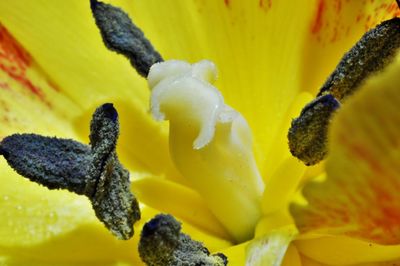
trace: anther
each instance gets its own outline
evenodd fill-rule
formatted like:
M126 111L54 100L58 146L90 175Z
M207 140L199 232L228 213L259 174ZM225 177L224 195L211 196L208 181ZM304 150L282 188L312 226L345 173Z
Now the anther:
M227 265L228 261L226 256L220 253L211 255L207 248L201 243L193 240L188 235L181 233L181 225L173 216L164 214L159 214L144 225L139 244L139 254L143 261L149 266L163 266L186 265L222 266Z
M339 108L340 104L331 94L327 94L318 97L306 106L302 111L299 117L293 120L288 134L289 142L289 147L292 154L300 159L307 165L311 165L315 164L324 158L327 153L326 147L327 147L326 138L328 126L334 112Z
M80 195L86 195L91 201L97 217L103 222L108 229L120 239L129 239L133 234L133 225L140 217L140 210L137 201L130 191L129 173L119 162L115 151L119 130L118 115L112 104L105 104L96 109L91 122L90 146L82 144L73 140L42 136L34 134L15 134L4 138L0 144L1 153L13 169L21 175L50 189L66 189Z
M147 77L150 67L155 63L163 61L162 57L160 55L153 47L148 39L147 40L142 31L134 24L126 13L121 9L105 3L95 0L90 0L93 16L100 31L105 45L111 50L126 56L130 61L133 66L142 77Z
M307 165L313 165L324 159L327 153L327 134L329 123L332 117L332 113L350 96L365 82L368 77L382 70L393 61L400 45L400 18L393 18L382 23L375 28L367 32L353 47L350 51L346 53L320 90L316 99L305 107L298 118L294 119L288 134L289 146L292 154L301 160ZM317 108L319 101L325 102L328 99L331 104L324 108ZM328 98L323 97L327 95Z

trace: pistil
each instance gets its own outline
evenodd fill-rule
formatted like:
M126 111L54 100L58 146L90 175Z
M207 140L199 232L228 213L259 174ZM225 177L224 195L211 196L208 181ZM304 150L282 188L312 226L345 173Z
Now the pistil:
M224 103L222 95L212 84L216 78L216 68L212 62L204 60L192 65L181 61L172 60L153 65L149 72L148 81L152 91L151 102L151 111L154 117L159 120L165 119L170 121L170 152L178 169L192 184L195 189L203 196L209 207L215 215L237 241L243 241L252 237L256 223L261 215L260 204L264 186L256 165L252 150L252 137L250 128L242 115Z

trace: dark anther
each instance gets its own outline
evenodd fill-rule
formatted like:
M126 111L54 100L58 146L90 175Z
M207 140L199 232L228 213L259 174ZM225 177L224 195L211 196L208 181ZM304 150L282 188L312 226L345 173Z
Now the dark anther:
M339 107L339 103L343 104L349 96L356 92L367 78L383 69L392 62L400 45L400 18L393 18L382 23L375 28L369 31L346 53L320 90L315 100L314 100L303 109L299 117L293 120L288 136L290 150L293 155L301 160L307 165L313 165L324 159L327 153L327 134L329 123L332 118L332 113ZM321 101L328 100L332 104L322 108Z
M47 137L33 134L14 134L3 139L1 143L1 147L3 154L9 165L21 175L33 181L41 184L51 189L67 189L78 194L83 194L86 186L86 177L91 159L91 151L89 146L80 143L72 140Z
M150 67L155 63L163 61L162 57L160 55L146 38L141 30L134 24L126 13L122 10L109 4L106 4L96 0L91 0L91 9L97 25L100 30L105 45L111 50L126 56L130 61L133 66L142 77L147 77Z
M181 233L181 225L172 215L159 214L144 225L139 244L139 253L143 261L150 266L164 266L187 265L221 266L227 265L228 261L226 256L220 253L211 255L207 248L200 242L192 240L188 235Z
M393 18L382 23L375 28L367 32L356 44L350 51L346 53L330 76L320 90L318 97L326 92L331 94L341 102L347 97L353 94L371 74L375 73L385 68L388 64L392 62L400 45L400 18Z
M317 98L306 106L302 111L299 117L293 120L288 135L289 143L289 147L292 154L301 160L307 165L312 165L323 159L327 153L326 144L326 137L330 120L335 110L339 108L340 104L332 95L327 94Z
M50 189L65 189L78 194L87 196L91 201L97 217L104 223L106 227L120 239L129 239L133 234L133 225L140 217L140 211L137 201L130 191L129 173L119 162L115 151L119 130L118 115L112 104L105 104L96 109L91 122L90 146L68 139L63 139L48 137L32 134L14 134L3 139L0 145L1 153L13 169L21 175Z

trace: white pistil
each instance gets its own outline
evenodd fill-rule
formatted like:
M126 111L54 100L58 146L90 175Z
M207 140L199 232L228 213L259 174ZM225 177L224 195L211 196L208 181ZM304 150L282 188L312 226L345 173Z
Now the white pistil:
M192 65L181 61L167 61L153 65L148 76L148 82L152 91L151 102L151 111L154 117L159 120L165 119L170 121L170 153L178 169L185 177L189 179L193 186L203 197L215 215L237 241L243 241L252 237L255 226L261 214L260 204L264 186L256 165L252 150L252 137L250 128L242 115L224 103L221 93L212 84L216 78L216 68L212 62L204 60Z

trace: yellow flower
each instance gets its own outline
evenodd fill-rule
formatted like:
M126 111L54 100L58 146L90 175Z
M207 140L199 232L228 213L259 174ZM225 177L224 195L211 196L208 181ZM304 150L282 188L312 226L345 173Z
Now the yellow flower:
M243 265L246 259L254 265L279 265L285 254L283 265L339 265L399 260L396 229L395 205L382 209L388 201L396 204L395 178L379 187L384 204L368 197L375 176L395 177L398 172L399 149L396 104L400 101L389 82L398 80L395 68L374 80L341 111L332 126L331 139L332 154L327 163L328 182L320 189L309 188L309 207L292 207L300 233L298 237L286 208L299 184L322 173L321 165L308 169L290 155L287 146L286 134L291 120L311 98L335 66L345 51L352 46L365 30L394 15L397 6L391 1L369 2L316 0L304 3L289 1L184 1L112 1L124 8L166 59L180 59L191 62L209 58L218 66L219 75L215 85L221 92L226 102L245 117L253 134L253 149L258 171L265 185L263 196L259 195L261 220L256 215L249 225L242 227L230 216L217 217L217 210L223 211L223 204L217 208L204 198L204 191L196 191L175 166L169 154L167 124L154 121L148 112L150 93L145 80L139 77L124 58L108 51L103 44L90 12L89 1L17 1L0 3L0 106L2 122L0 138L16 132L34 132L39 134L77 139L87 143L89 118L95 107L104 102L113 102L120 113L121 135L118 150L121 160L130 171L133 179L132 189L144 206L141 220L135 227L137 233L146 221L160 211L170 213L183 222L183 230L193 238L204 242L211 251L223 251L228 257L231 265ZM138 233L129 241L118 241L98 222L87 199L62 191L50 191L18 176L1 160L0 170L2 181L0 197L0 251L5 264L38 265L82 264L107 265L118 263L141 264L137 249ZM347 224L318 222L337 218L337 213L324 212L324 205L313 205L312 198L332 204L351 194L342 189L364 187L368 196L355 198L363 208L356 208L346 216L354 220L351 228L344 228ZM368 209L376 210L377 223L364 226L362 217L369 217ZM367 148L366 152L357 150L346 136L359 137L361 146ZM370 123L365 122L369 104L375 106ZM247 216L240 208L236 217L246 220ZM352 125L354 132L348 135L344 126ZM371 228L384 230L368 234ZM376 101L376 96L392 101ZM354 175L359 181L350 183ZM209 179L207 185L212 189L213 184ZM349 164L347 158L353 159L354 164ZM254 229L255 239L250 241ZM231 200L220 195L221 200Z

